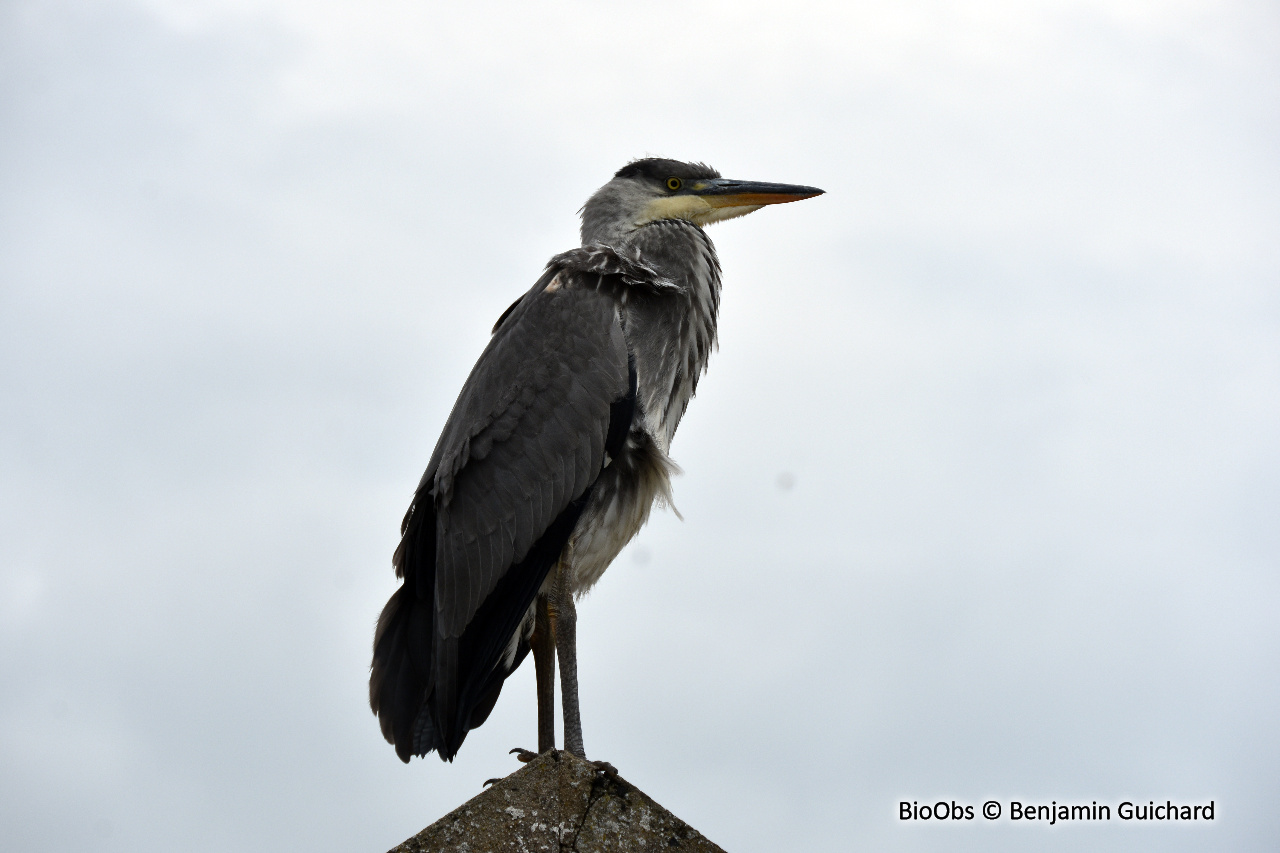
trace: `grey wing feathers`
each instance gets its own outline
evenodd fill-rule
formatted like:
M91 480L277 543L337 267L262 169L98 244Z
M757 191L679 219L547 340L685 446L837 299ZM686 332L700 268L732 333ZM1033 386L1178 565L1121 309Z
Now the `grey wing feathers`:
M638 249L633 246L617 247L596 243L567 251L552 258L549 267L585 274L589 277L595 276L596 286L610 288L619 293L624 289L631 288L654 292L678 292L684 289L680 285L663 277L641 259Z
M497 332L464 387L436 450L440 458L433 485L438 524L435 601L437 633L445 637L458 637L508 566L520 561L560 512L591 485L602 467L611 402L627 393L627 354L612 298L577 286L528 295Z
M607 442L627 431L636 390L617 310L617 274L584 273L572 264L552 264L536 284L499 319L492 338L461 391L406 516L394 562L405 582L384 608L375 637L369 701L401 759L435 750L450 760L469 729L483 723L505 679L528 651L527 643L517 638L515 658L506 657L514 636L539 587L570 536L591 487L603 467Z

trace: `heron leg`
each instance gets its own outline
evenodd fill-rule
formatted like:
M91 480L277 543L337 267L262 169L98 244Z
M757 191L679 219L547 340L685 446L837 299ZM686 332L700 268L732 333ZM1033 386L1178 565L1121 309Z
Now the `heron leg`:
M535 627L530 641L534 659L537 690L538 725L538 752L543 753L555 749L554 726L555 628L551 617L549 600L540 595L535 602Z
M564 569L560 568L561 573L555 586L555 641L560 667L564 730L564 747L566 751L585 759L579 707L576 656L576 608Z

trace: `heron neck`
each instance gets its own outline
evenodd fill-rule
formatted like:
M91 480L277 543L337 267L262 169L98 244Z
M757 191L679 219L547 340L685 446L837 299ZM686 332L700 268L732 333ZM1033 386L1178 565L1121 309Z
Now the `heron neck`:
M700 226L680 220L665 220L647 225L630 233L626 242L639 251L640 259L666 279L680 286L678 291L632 296L622 309L628 344L637 366L638 390L649 431L666 451L715 346L720 286L720 268L713 244Z

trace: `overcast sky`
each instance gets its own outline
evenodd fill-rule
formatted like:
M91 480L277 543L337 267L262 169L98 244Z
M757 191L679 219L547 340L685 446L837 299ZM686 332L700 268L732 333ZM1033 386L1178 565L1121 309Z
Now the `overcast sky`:
M366 680L374 619L396 583L389 563L402 515L456 394L498 315L577 234L576 210L623 162L645 154L706 161L730 177L820 185L828 195L712 227L725 272L719 349L673 444L681 520L660 511L578 610L585 748L729 851L1278 850L1280 839L1280 11L1272 2L942 2L396 3L317 0L8 0L0 19L0 839L19 851L385 851L518 766L507 749L537 744L532 666L523 667L454 763L397 760L368 709ZM903 823L902 800L1216 803L1211 825Z

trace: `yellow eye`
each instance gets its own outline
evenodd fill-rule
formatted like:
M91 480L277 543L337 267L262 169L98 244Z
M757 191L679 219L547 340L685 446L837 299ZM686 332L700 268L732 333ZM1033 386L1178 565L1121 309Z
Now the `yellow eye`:
M682 180L676 177L669 177L666 182L667 188L672 191L678 191L682 186Z

